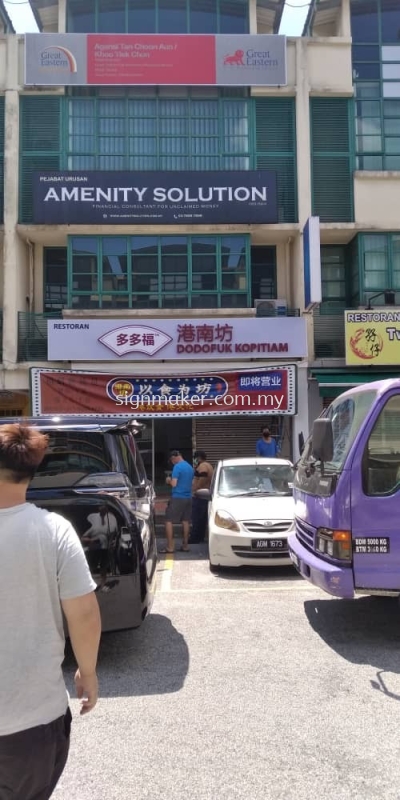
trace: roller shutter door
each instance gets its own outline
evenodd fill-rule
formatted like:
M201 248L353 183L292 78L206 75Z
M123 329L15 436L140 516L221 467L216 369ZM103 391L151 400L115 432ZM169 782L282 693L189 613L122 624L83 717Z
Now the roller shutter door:
M212 418L208 417L194 419L194 436L197 449L205 450L208 459L213 465L223 458L250 457L256 455L255 449L256 441L261 437L260 429L267 419L260 417L229 416L229 417ZM290 457L289 453L290 445L286 440L283 447L283 457ZM285 427L290 424L290 419L285 419ZM271 423L271 432L276 435L273 425Z
M330 404L334 401L335 397L323 397L323 409L324 409L328 408Z

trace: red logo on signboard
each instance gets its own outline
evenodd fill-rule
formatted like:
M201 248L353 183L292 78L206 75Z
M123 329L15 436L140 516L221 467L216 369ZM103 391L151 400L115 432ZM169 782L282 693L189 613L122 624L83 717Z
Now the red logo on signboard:
M243 50L237 49L234 54L230 55L229 54L224 57L224 65L228 65L245 66L243 59L245 54Z

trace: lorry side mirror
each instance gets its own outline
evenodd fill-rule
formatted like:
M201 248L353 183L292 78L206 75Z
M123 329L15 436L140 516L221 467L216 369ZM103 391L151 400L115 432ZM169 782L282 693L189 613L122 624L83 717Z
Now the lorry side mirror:
M326 418L321 418L314 421L312 435L312 454L315 459L324 463L332 460L333 456L333 430L331 420Z

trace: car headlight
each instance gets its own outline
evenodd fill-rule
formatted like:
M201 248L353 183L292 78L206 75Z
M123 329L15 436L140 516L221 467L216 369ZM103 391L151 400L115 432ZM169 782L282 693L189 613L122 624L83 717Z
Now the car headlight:
M218 510L215 514L214 521L217 526L228 530L235 531L239 531L240 529L238 524L231 514L227 512L222 510Z

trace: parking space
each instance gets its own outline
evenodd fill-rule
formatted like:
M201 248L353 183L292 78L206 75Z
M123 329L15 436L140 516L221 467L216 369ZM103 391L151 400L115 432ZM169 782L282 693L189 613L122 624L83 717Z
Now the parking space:
M70 760L54 800L166 800L314 800L321 797L325 800L399 800L400 767L396 723L400 697L400 620L398 610L391 602L363 598L355 603L330 599L299 578L292 569L251 569L214 575L209 572L205 545L198 545L188 554L177 553L159 561L158 590L152 613L140 630L104 636L102 643L99 670L101 697L97 710L85 718L75 717ZM69 658L64 671L72 693L73 662ZM77 702L72 700L73 712L77 714Z

